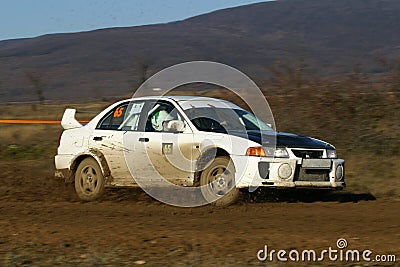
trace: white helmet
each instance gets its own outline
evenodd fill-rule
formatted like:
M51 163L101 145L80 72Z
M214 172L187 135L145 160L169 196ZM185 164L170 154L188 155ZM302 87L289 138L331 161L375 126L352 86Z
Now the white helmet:
M172 120L172 116L170 116L168 112L164 110L160 110L153 114L152 118L151 119L152 127L157 131L163 131L163 128L164 130L163 124L165 121Z

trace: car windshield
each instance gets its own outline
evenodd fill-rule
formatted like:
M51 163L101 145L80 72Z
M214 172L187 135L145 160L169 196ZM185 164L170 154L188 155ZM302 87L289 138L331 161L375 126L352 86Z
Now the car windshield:
M185 110L185 112L194 125L196 126L198 130L204 131L215 132L224 132L224 133L232 131L238 132L265 131L275 131L264 122L259 119L252 114L242 109L234 109L226 108L214 107L210 105L209 107L192 107Z

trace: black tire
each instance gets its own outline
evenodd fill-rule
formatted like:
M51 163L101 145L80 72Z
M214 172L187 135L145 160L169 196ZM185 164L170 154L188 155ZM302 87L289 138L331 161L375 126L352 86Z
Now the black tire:
M95 159L91 158L85 158L79 165L75 173L75 190L79 198L86 201L92 201L97 199L103 195L105 184L105 179L101 169L99 165Z
M230 158L225 156L221 156L214 159L208 167L203 170L200 175L200 184L203 195L207 201L216 206L227 206L236 202L240 195L240 191L236 188L235 181L235 169L233 163Z

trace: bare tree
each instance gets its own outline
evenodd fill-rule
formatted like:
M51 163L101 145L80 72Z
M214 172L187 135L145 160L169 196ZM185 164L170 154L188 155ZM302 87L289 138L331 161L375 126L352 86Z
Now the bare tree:
M32 71L30 72L26 71L25 74L33 86L35 90L35 94L36 94L41 105L45 100L43 89L44 89L45 85L43 81L42 76L40 73L37 73Z
M152 60L140 60L138 63L138 84L139 82L138 86L139 86L145 82L149 77L149 68L154 64Z

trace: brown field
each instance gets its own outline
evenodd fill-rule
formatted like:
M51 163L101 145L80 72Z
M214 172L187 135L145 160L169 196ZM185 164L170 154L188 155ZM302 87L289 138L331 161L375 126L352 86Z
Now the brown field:
M278 130L317 137L336 145L340 157L346 160L346 178L348 186L345 191L326 194L317 194L307 191L260 191L255 194L245 194L238 204L224 208L203 207L186 209L171 207L157 202L138 189L109 189L106 196L99 202L85 203L78 200L71 186L53 178L53 161L62 127L55 125L20 125L0 124L0 167L0 266L127 266L143 264L147 266L266 266L268 262L259 262L255 254L266 245L274 249L310 249L321 250L330 246L335 248L337 239L346 238L351 249L370 249L376 254L397 254L397 265L400 258L400 181L399 177L400 161L400 118L399 89L377 91L369 85L356 87L351 83L353 90L349 90L344 82L335 85L337 90L304 84L292 92L276 93L277 85L269 91L264 91L274 114ZM0 118L60 119L66 106L73 106L81 110L99 111L115 100L85 104L81 103L71 104L61 103L0 105ZM204 92L196 94L218 97L238 102L235 96L222 91ZM320 262L313 265L340 265L358 266L350 262ZM302 262L283 264L289 266L307 265L311 263ZM79 119L89 119L93 114L79 114ZM284 266L276 261L267 266ZM364 264L371 266L381 264L361 262L359 266Z

